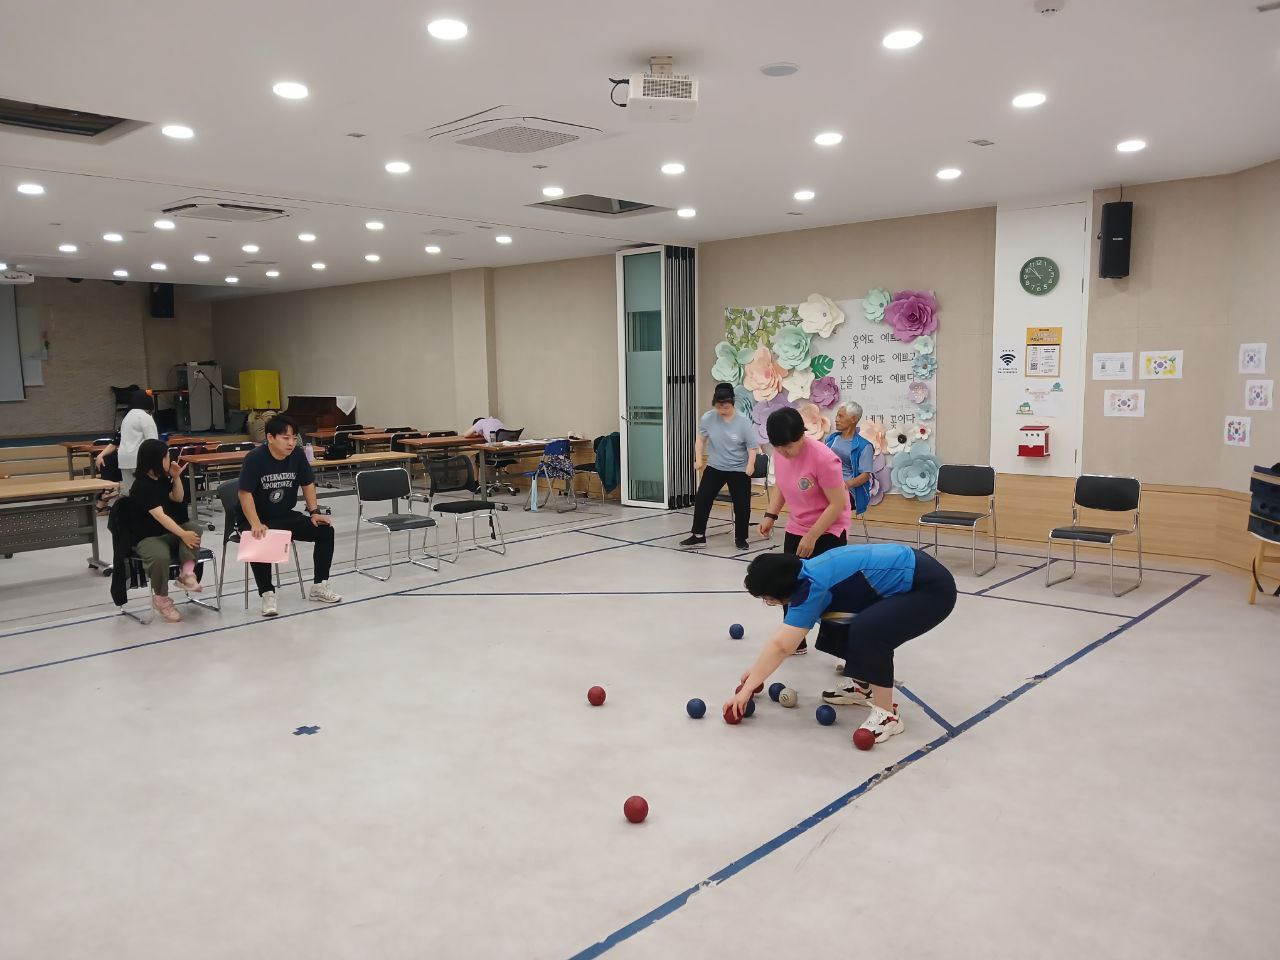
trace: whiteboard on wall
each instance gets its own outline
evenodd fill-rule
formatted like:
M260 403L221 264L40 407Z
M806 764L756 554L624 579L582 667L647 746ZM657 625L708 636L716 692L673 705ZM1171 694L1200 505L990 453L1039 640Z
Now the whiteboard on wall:
M26 399L21 348L19 340L16 301L16 287L9 285L0 285L0 402L22 401Z

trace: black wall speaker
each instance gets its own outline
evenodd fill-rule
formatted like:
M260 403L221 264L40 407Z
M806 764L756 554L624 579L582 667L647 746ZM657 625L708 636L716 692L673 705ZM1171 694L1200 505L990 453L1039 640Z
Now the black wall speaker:
M165 283L151 283L150 288L150 314L152 318L161 319L171 319L175 317L174 302L174 289L173 284Z
M1099 240L1099 278L1123 278L1129 276L1132 230L1133 202L1121 201L1102 204Z

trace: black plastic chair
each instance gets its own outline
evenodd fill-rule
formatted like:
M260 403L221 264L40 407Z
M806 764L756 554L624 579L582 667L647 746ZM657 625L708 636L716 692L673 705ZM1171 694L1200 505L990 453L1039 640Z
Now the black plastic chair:
M154 610L149 605L145 610L128 608L127 590L149 587L144 561L131 549L125 560L126 574L124 602L119 604L120 613L144 625L149 624L153 620ZM197 551L196 572L197 579L202 578L204 564L209 563L215 574L215 599L211 602L195 594L187 593L189 603L220 613L221 579L213 551L203 546ZM120 497L113 503L108 523L111 528L120 530L124 539L132 542L128 532L128 495ZM168 574L170 580L176 580L180 572L180 564L176 558L170 563ZM214 531L214 524L205 522L205 530Z
M600 490L600 502L605 503L605 493L599 471L598 452L595 460L594 458L590 463L574 464L574 469L576 473L594 477ZM606 437L600 436L593 439L593 450L598 451L599 446ZM588 478L587 491L589 497L590 480Z
M221 443L216 447L214 452L220 453L229 452L248 452L254 450L257 445L250 441L235 442Z
M1136 589L1142 583L1143 565L1140 519L1141 484L1136 478L1102 475L1081 475L1076 481L1072 506L1072 522L1070 526L1055 528L1049 532L1046 568L1046 587L1071 579L1076 574L1078 545L1082 543L1099 545L1105 544L1110 546L1110 571L1111 589L1114 596L1122 596ZM1115 581L1115 540L1130 533L1136 536L1138 568L1138 580L1117 593ZM1079 522L1079 511L1082 507L1086 509L1120 513L1133 512L1133 524L1129 529L1082 526ZM1070 542L1072 546L1072 569L1070 575L1050 580L1049 569L1053 561L1052 548L1055 540Z
M402 432L394 432L390 440L389 448L393 452L405 452L405 448L401 442L406 439L414 439L421 438L424 434L410 430Z
M353 432L363 432L365 429L364 425L357 423L345 424L339 425L334 428L335 432L335 436L339 434Z
M768 472L770 460L768 454L760 453L756 457L751 477L751 481L762 480L764 493L767 507L770 489ZM715 496L716 502L732 503L732 496L725 490Z
M383 428L382 432L393 433L409 433L414 432L416 428L409 426L388 426Z
M516 488L509 482L506 472L517 463L519 458L513 456L495 455L493 459L487 460L487 464L491 470L491 476L485 485L485 491L490 494L497 490L505 490L514 496L517 492ZM495 430L493 434L493 442L512 442L520 440L524 427L516 430L500 429Z
M356 477L358 509L355 544L355 572L383 582L390 580L394 563L393 546L393 533L405 532L409 538L408 555L409 563L435 571L439 571L439 529L436 521L428 516L413 514L412 503L416 500L429 503L429 499L413 494L408 471L401 466L360 471ZM382 577L359 566L359 537L362 522L383 527L387 534L387 575ZM433 557L436 561L435 566L413 558L411 544L412 530L423 530L423 557ZM391 514L365 517L363 513L365 503L385 503L391 501ZM427 529L436 527L436 551L434 555L427 553ZM408 507L408 513L399 513L399 501L403 497Z
M921 527L931 526L934 530L934 551L936 557L939 547L937 530L941 527L969 528L971 532L971 568L974 576L982 576L994 569L998 562L998 546L995 495L995 471L991 466L947 464L940 467L933 510L919 517L917 529L917 549L921 547ZM979 573L976 567L976 528L983 519L988 519L993 555L992 563ZM941 498L944 494L949 496L970 497L987 497L987 513L941 510Z
M455 516L455 548L451 557L438 556L450 564L457 560L461 552L460 530L459 526L461 516L469 514L472 520L472 538L474 546L495 553L506 555L505 539L497 518L497 512L506 506L484 499L475 499L481 487L476 479L471 458L464 455L456 455L443 460L423 460L424 466L430 478L429 502L436 513ZM497 546L482 544L478 539L476 528L476 514L487 514L491 530L490 539L495 541ZM441 493L464 492L471 494L470 499L437 502L435 498Z
M228 543L239 543L246 529L238 498L238 479L221 482L217 489L218 497L221 502L224 512L223 538L221 560L221 572L218 579L218 600L220 604L222 584L225 572ZM304 601L307 597L303 581L296 543L290 542L298 578L298 584ZM242 566L244 607L248 609L248 585L250 578L249 563ZM278 564L274 564L276 585L282 585Z

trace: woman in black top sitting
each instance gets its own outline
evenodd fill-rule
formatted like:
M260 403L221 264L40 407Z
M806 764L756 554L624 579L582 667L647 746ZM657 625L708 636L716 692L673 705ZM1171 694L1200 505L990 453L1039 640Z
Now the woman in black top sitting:
M187 520L182 475L186 466L170 462L166 445L158 439L146 439L139 446L135 479L128 493L128 521L135 552L142 560L153 591L153 606L163 619L173 624L183 619L168 595L169 570L176 549L181 568L177 583L190 594L202 590L194 571L200 542L201 523Z

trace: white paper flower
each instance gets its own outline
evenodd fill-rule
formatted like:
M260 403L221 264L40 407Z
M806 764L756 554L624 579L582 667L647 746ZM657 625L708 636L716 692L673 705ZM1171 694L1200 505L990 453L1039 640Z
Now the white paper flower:
M830 337L836 327L846 319L843 312L830 298L814 293L798 308L801 320L800 326L806 332L824 338Z
M910 447L911 438L908 432L900 429L895 429L890 431L886 434L887 442L887 452L892 456L905 451Z
M787 391L789 398L793 401L810 398L810 389L815 379L813 372L810 367L798 367L789 371L787 376L782 380L782 388Z
M929 440L932 432L930 428L923 424L918 424L913 431L912 436L913 441L920 442Z
M914 340L911 345L919 355L933 354L935 347L934 337L927 335L923 335Z

